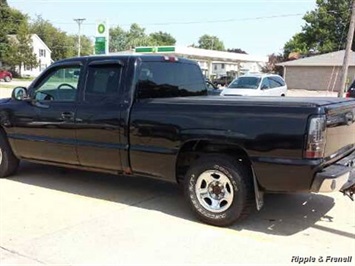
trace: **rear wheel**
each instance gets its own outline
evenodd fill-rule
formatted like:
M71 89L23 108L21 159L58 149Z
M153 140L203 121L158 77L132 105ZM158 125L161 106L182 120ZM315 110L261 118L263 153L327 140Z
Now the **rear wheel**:
M10 82L12 80L10 76L5 76L4 80L6 81L4 82Z
M250 213L254 205L253 183L251 174L247 166L229 156L223 155L207 155L196 161L190 168L185 178L185 196L191 208L198 218L206 223L218 226L228 226L245 217Z
M19 162L18 158L14 155L10 146L7 140L1 132L0 134L0 178L9 176L15 173L18 167L19 163Z

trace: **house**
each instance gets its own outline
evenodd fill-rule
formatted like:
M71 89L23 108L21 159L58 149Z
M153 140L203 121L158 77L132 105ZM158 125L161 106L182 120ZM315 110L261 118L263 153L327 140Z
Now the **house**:
M20 70L17 66L16 71L25 77L28 76L32 77L36 77L54 61L51 58L51 51L48 47L37 34L32 34L31 37L32 42L33 52L36 56L38 62L38 66L35 68L30 67L32 66L28 66L22 65ZM15 34L8 37L16 38Z
M293 89L318 90L327 91L338 91L341 83L341 73L345 50L314 56L291 61L280 63L275 65L283 66L284 70L284 77L288 86L288 88ZM348 83L355 79L355 52L351 52L349 59L349 64L347 82Z

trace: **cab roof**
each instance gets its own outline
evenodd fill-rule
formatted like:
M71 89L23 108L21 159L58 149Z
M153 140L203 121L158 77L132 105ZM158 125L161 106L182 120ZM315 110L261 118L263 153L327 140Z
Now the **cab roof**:
M115 59L119 60L133 58L141 59L143 61L157 61L155 62L164 61L169 61L169 60L165 58L176 58L177 62L188 63L192 63L197 64L197 62L196 61L180 57L172 56L167 56L162 54L154 55L133 55L129 54L125 55L124 54L120 55L94 55L78 57L74 57L60 60L56 61L54 64L58 63L62 63L80 61L102 60L115 60Z

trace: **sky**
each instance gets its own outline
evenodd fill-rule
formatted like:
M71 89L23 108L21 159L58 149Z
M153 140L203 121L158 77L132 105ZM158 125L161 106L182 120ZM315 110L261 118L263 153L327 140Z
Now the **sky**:
M216 36L223 42L226 48L239 48L251 55L260 56L266 56L272 53L281 53L284 45L295 33L300 32L305 22L302 18L307 11L315 10L317 0L228 0L221 1L201 0L156 0L146 1L130 0L39 0L8 0L8 4L33 18L40 15L58 28L71 34L78 34L78 25L72 19L77 18L86 18L82 26L82 33L94 38L97 20L107 20L110 26L118 25L127 31L132 23L137 23L144 28L147 34L159 31L170 33L177 41L176 45L185 46L198 43L199 37L205 34Z

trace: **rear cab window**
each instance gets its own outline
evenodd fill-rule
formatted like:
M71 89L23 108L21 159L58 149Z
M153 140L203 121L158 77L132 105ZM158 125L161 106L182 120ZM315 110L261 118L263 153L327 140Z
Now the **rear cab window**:
M136 87L137 97L141 99L154 98L164 98L177 97L196 96L207 95L206 83L199 66L196 64L178 61L176 62L165 61L143 61L138 70L138 75L136 79Z
M94 102L118 101L119 95L118 91L119 89L119 83L121 78L122 68L117 64L94 64L90 65L89 64L86 86L84 94L84 102Z

